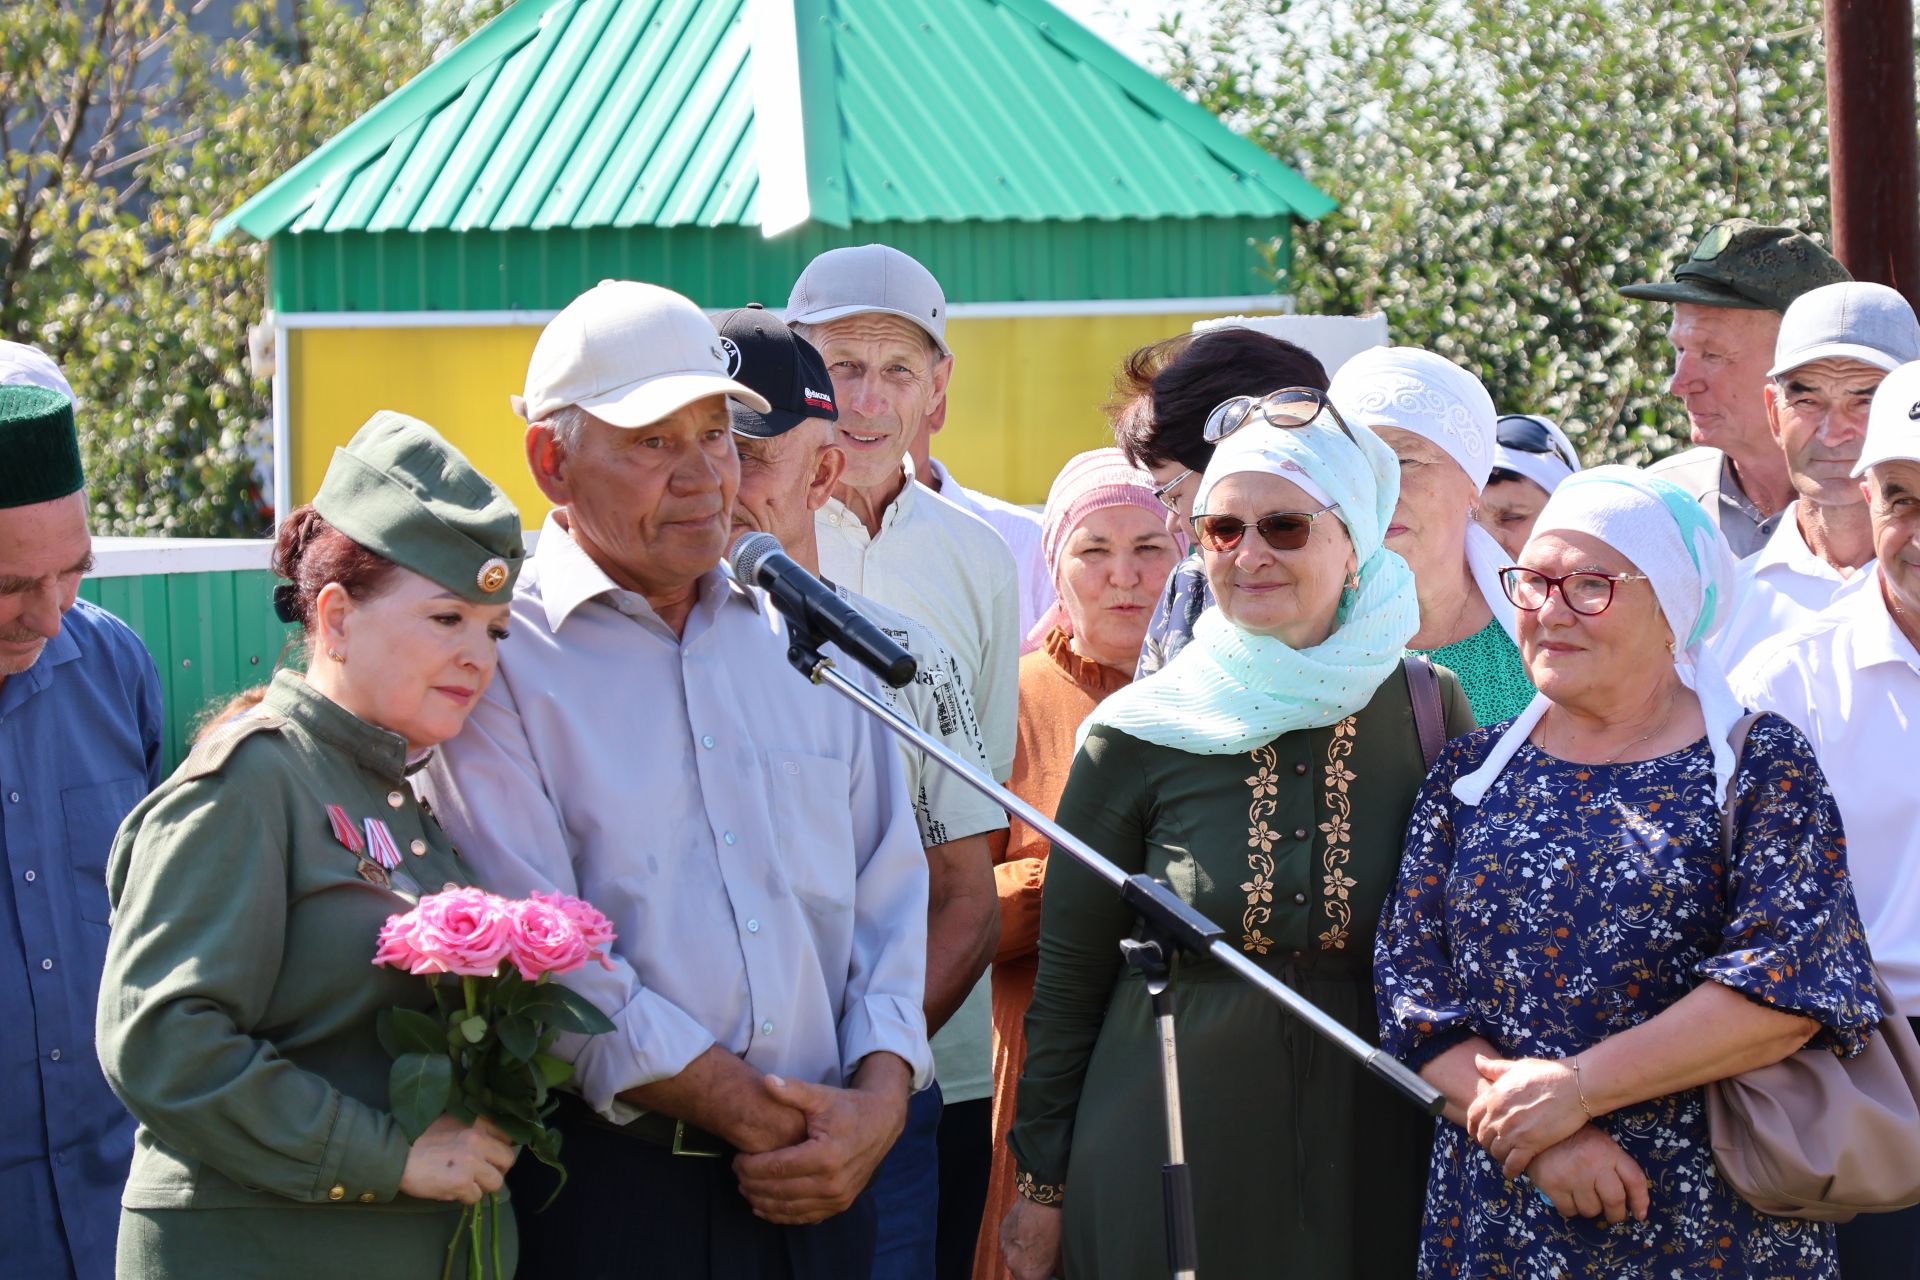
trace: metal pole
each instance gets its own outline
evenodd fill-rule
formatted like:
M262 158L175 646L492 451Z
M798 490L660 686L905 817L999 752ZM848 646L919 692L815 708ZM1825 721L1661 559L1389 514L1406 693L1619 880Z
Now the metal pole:
M831 686L1004 810L1020 818L1115 889L1146 922L1191 952L1204 952L1233 971L1432 1116L1439 1116L1445 1104L1441 1092L1379 1047L1364 1040L1222 939L1222 931L1165 888L1144 876L1130 876L1012 792L976 771L971 765L895 713L876 696L842 676L830 662L802 643L793 643L788 650L789 661L812 682Z
M1890 285L1920 310L1920 147L1916 143L1913 13L1911 0L1826 0L1825 14L1830 182L1834 252L1856 279Z

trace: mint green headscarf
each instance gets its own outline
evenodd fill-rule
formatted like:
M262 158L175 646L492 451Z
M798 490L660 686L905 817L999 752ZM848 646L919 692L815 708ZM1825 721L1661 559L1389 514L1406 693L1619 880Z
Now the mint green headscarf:
M1384 535L1399 496L1399 462L1389 447L1368 429L1356 429L1357 444L1335 426L1317 422L1305 428L1283 429L1257 423L1243 428L1218 445L1196 497L1195 511L1203 511L1212 488L1228 475L1256 472L1276 475L1324 492L1348 532L1359 564L1357 590L1343 597L1333 634L1319 646L1297 651L1278 639L1244 632L1212 606L1198 620L1192 641L1163 669L1108 696L1081 727L1081 739L1093 725L1105 725L1142 740L1202 755L1224 755L1250 751L1291 730L1332 725L1368 705L1380 685L1398 669L1406 644L1418 629L1419 613L1412 572L1401 557L1384 547Z

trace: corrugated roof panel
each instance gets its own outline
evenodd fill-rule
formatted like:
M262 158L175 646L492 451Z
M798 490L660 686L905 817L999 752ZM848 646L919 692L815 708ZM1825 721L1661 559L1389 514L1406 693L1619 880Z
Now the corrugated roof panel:
M312 232L553 231L601 228L759 225L753 58L755 9L749 0L522 0L222 222L260 236ZM1043 222L1318 216L1332 203L1308 183L1040 0L793 0L798 48L770 43L771 56L801 60L807 183L816 223Z

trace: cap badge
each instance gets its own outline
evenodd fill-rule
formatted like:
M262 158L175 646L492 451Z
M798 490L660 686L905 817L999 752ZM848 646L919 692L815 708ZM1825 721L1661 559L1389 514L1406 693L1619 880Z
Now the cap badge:
M724 353L725 371L728 377L737 377L741 364L741 352L734 340L728 337L723 336L719 339L721 348Z
M1920 401L1917 401L1910 406L1908 416L1910 420L1920 420Z
M1732 238L1733 232L1730 226L1723 223L1712 228L1702 240L1692 256L1695 261L1706 261L1717 257L1727 246Z
M509 572L507 564L503 559L496 557L488 560L483 564L478 572L476 581L482 592L490 594L498 591L505 585Z

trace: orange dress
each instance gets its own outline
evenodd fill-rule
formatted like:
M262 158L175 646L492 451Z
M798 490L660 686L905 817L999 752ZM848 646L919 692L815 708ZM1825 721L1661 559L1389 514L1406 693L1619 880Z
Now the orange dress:
M1014 1164L1005 1142L1015 1114L1015 1091L1027 1048L1023 1021L1034 990L1043 881L1051 843L1018 817L1011 817L1009 829L991 837L1001 921L1000 941L991 972L993 1043L993 1156L984 1215L975 1253L973 1280L1012 1280L998 1248L1000 1223L1016 1199ZM1019 664L1017 745L1009 789L1045 814L1053 815L1070 771L1077 728L1102 699L1130 682L1131 674L1076 656L1064 631L1057 627Z

